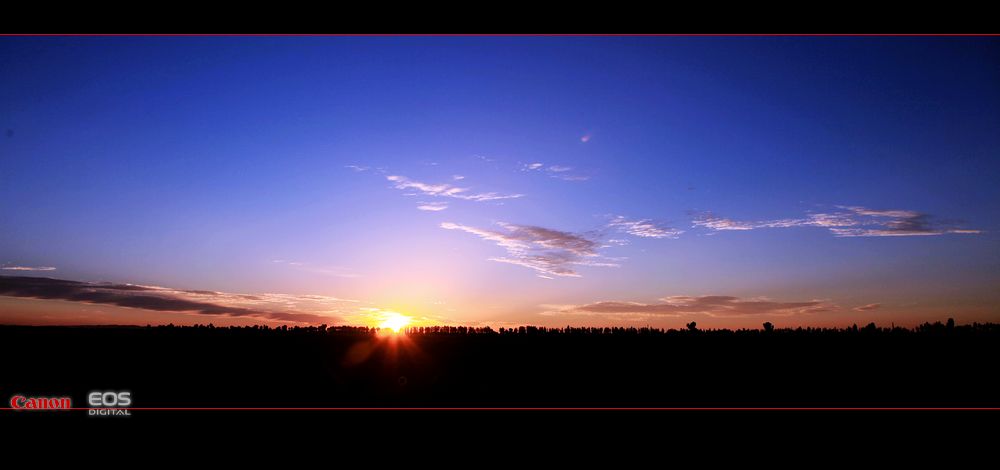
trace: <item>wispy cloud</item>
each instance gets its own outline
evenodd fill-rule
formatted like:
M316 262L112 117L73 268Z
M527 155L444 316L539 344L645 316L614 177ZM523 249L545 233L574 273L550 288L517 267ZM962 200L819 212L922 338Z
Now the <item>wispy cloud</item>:
M295 261L280 259L276 259L271 261L273 263L288 266L297 270L312 273L325 275L344 278L357 278L362 276L347 267L337 266L320 266L310 263L299 261Z
M704 296L673 296L662 298L658 303L649 303L610 301L605 301L582 305L572 305L552 306L543 314L552 315L603 315L647 317L680 316L698 314L720 317L727 317L753 315L783 316L815 313L834 310L838 307L823 300L815 300L792 302L783 302L762 298L742 299L738 297L719 295L706 295Z
M155 311L185 312L206 315L221 315L235 317L249 317L267 320L296 322L316 324L338 321L340 317L326 313L335 311L345 302L356 302L350 300L318 295L297 296L284 294L235 294L202 290L185 290L132 284L94 283L47 278L0 276L0 295L27 298L61 300L94 304L103 304ZM325 313L308 313L301 311L300 306Z
M6 266L0 267L0 270L17 271L54 271L58 268L47 266L19 266L15 265L13 266Z
M444 229L465 231L495 243L506 250L508 256L489 258L493 261L521 266L534 270L542 276L581 277L573 267L577 266L617 267L617 264L599 255L598 250L601 246L597 241L588 236L534 226L527 226L504 223L497 223L503 230L489 230L448 222L439 225Z
M980 230L958 228L947 224L935 222L928 214L907 210L876 210L858 206L836 206L840 211L828 213L812 213L803 218L798 218L756 221L740 221L719 217L709 213L697 214L692 222L693 226L718 231L736 230L742 231L766 228L817 227L828 229L835 237L929 236L948 234L980 234Z
M757 227L753 223L747 222L741 222L725 218L717 217L709 213L698 215L692 222L693 227L702 227L717 231L730 230L751 230Z
M345 165L345 168L351 169L357 172L363 172L371 169L372 168L368 166L350 165Z
M647 238L676 238L685 231L664 226L648 219L636 220L630 220L623 216L615 216L608 224L608 226L629 234L635 236Z
M452 179L457 181L465 179L465 176L456 174L452 176Z
M589 180L589 176L568 173L574 170L573 167L558 165L551 165L546 167L544 163L538 162L521 164L521 171L542 173L546 174L550 177L567 181L584 181Z
M438 197L446 197L480 202L518 198L525 196L522 194L501 194L493 192L483 193L469 193L469 189L455 186L448 184L430 184L412 180L404 176L391 175L386 177L389 181L393 182L395 188L404 190L409 189L418 191L424 195Z
M448 208L448 204L441 202L430 202L426 203L422 203L416 207L418 210L427 211L440 211L444 210Z
M834 234L841 237L876 236L916 236L939 235L951 233L960 234L980 234L981 230L960 229L935 223L929 215L920 212L899 210L874 210L856 206L839 206L861 218L856 225L861 225L861 228L846 228L838 227L830 229Z
M581 175L552 174L550 177L561 180L566 181L587 181L591 178L589 176Z
M881 304L877 303L872 303L870 304L864 305L853 308L852 310L861 312L875 310L881 308Z

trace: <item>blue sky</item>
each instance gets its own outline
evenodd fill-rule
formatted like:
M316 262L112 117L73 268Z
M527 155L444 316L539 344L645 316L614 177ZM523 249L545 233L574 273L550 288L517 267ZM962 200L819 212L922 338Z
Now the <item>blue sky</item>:
M331 323L371 323L389 311L411 316L415 323L520 324L648 324L671 327L696 319L709 326L826 325L871 321L907 324L953 316L960 321L997 321L1000 273L997 171L1000 167L1000 43L994 38L782 38L448 37L12 38L0 38L0 249L1 274L157 286L156 296L187 296L186 290L275 295L264 304L239 308L328 315ZM149 312L115 303L44 298L10 287L0 299L0 317L12 322L83 321L205 323L205 314L188 310ZM210 321L277 321L289 318L228 312Z

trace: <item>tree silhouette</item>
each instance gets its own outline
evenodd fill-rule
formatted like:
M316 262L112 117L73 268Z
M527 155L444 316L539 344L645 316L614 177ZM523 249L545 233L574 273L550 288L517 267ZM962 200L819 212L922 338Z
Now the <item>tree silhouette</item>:
M380 336L376 327L348 326L180 326L176 325L69 327L0 325L0 357L31 356L32 361L8 361L4 367L4 384L46 384L55 376L70 393L89 393L96 381L113 382L123 376L129 385L144 390L144 405L169 407L193 404L177 394L176 383L199 383L198 406L330 406L334 407L397 406L774 406L898 406L903 403L924 406L998 406L1000 387L988 379L1000 340L1000 323L958 324L953 320L924 323L912 328L898 326L784 327L779 334L771 321L741 329L712 328L684 322L673 328L614 326L587 327L507 326L500 328L440 325L415 327L393 337ZM90 356L72 353L90 349L101 355L128 350L114 370L89 367ZM802 384L825 384L806 395L800 393ZM734 394L734 386L751 381L755 384Z

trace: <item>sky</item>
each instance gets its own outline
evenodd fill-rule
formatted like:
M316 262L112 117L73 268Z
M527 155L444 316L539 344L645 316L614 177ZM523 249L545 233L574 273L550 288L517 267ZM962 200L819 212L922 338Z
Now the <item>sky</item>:
M414 325L648 326L677 329L692 321L709 328L757 328L766 320L778 326L912 325L954 317L959 323L1000 321L1000 38L838 37L2 37L0 41L0 324L53 324L377 325L403 315Z

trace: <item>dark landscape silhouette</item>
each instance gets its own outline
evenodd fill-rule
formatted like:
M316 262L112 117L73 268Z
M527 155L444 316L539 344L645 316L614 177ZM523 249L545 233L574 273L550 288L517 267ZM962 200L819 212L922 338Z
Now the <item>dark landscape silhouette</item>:
M548 328L527 326L501 329L443 326L410 328L400 335L365 327L338 327L91 326L0 326L0 351L4 358L2 392L81 396L94 389L131 390L135 407L319 407L354 406L537 407L972 407L1000 405L1000 390L993 379L996 358L1000 356L1000 324L957 325L950 320L911 328L866 326L843 328L780 328L765 322L759 330L701 330L694 321L681 331L644 328Z

